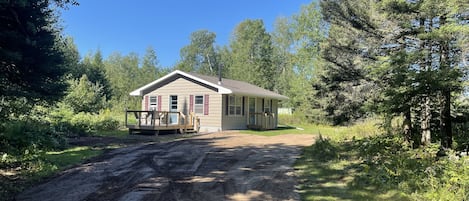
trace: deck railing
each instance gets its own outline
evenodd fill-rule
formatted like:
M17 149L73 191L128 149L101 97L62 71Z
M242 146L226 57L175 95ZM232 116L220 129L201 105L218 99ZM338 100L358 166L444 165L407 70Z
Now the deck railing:
M125 124L131 134L132 130L152 130L156 131L163 130L175 130L179 129L181 132L185 132L188 128L196 131L200 128L200 122L199 118L192 113L188 115L186 115L181 112L160 111L152 110L125 110Z
M249 116L249 122L248 127L249 129L264 130L274 129L277 128L277 120L275 114L276 113L250 113ZM254 122L251 122L251 120L254 120Z

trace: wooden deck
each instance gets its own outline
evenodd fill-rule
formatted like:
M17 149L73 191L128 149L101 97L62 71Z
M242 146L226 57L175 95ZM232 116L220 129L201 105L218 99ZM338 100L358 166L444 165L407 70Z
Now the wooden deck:
M250 113L249 116L249 120L253 118L255 119L255 122L250 122L247 127L250 129L257 130L267 130L276 129L277 127L277 122L274 113Z
M200 119L192 113L188 115L184 115L183 113L179 112L158 111L152 110L126 110L125 115L125 122L126 126L129 130L129 134L133 134L133 132L152 131L157 134L161 131L174 130L175 132L179 131L181 133L198 132L200 128Z

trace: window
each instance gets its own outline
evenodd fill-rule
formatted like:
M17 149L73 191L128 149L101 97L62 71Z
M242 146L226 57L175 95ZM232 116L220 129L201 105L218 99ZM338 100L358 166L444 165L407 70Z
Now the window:
M149 110L157 110L158 106L158 103L157 96L150 96L149 99Z
M204 96L200 95L196 95L195 97L194 106L194 112L197 114L204 114Z
M241 115L242 113L242 97L238 96L229 96L228 106L229 114L230 115Z
M263 103L264 107L264 112L266 113L270 113L271 112L270 109L271 108L270 105L270 100L266 99L264 99L264 105Z

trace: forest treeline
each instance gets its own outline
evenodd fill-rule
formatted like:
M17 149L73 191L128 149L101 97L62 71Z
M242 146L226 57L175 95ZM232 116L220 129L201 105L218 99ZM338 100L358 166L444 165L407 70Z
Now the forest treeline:
M30 147L32 142L49 146L49 138L55 138L63 133L89 132L97 128L116 129L119 125L119 116L127 108L139 109L139 97L129 97L129 92L176 69L210 75L216 75L220 67L223 77L245 81L290 97L288 101L281 102L283 107L293 108L295 116L303 122L339 125L347 125L371 117L384 117L387 128L391 125L392 120L398 118L402 127L398 132L415 145L425 145L439 140L444 147L453 147L453 140L459 140L457 145L464 146L468 141L469 101L468 97L469 23L469 4L463 0L426 0L412 1L396 0L376 1L354 0L321 1L302 6L297 13L291 16L278 18L272 31L268 32L262 20L250 19L240 22L233 30L229 43L225 45L216 45L216 33L206 30L195 30L190 36L190 43L180 50L180 60L173 66L161 66L158 62L158 51L148 46L145 55L112 53L104 59L99 49L81 57L72 37L64 36L58 22L60 18L54 9L79 5L75 0L6 1L0 4L1 22L0 43L1 51L0 88L1 92L0 113L1 124L0 133L1 153L8 153L21 147Z

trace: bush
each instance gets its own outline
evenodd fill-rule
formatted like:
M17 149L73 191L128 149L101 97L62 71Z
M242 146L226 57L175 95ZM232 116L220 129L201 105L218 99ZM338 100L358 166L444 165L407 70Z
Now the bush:
M14 120L8 121L3 124L3 128L0 132L0 154L27 155L31 153L35 153L37 149L38 150L51 150L59 148L64 147L66 142L63 136L54 131L47 123L30 120Z
M103 131L108 131L117 130L119 127L119 121L115 119L114 118L111 113L110 110L107 109L100 112L100 113L95 124L95 126L96 130Z
M400 135L381 135L358 139L351 139L335 140L324 138L320 136L312 146L306 148L300 161L297 165L303 178L300 190L304 192L305 200L322 195L337 199L349 198L353 200L469 200L469 156L458 156L457 152L450 150L446 150L446 156L438 158L437 153L441 153L440 144L431 144L425 147L413 148ZM341 186L340 190L328 188L336 185ZM346 186L342 187L345 181Z
M71 109L64 105L62 105L51 113L49 118L51 123L56 130L70 136L78 135L79 136L84 136L91 135L99 131L104 131L117 130L119 126L119 121L115 119L109 110L102 110L97 114L81 112L77 114L73 113Z

